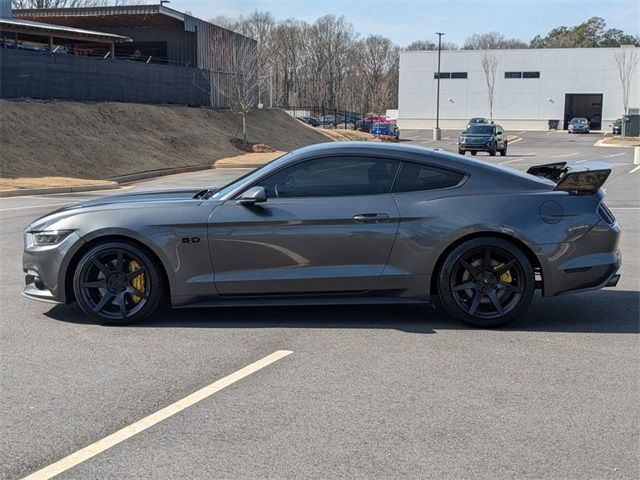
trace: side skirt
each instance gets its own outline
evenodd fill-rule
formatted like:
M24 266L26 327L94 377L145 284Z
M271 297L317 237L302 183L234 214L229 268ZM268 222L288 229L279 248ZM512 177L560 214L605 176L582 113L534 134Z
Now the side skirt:
M332 305L365 305L388 304L427 304L431 303L429 299L413 299L409 298L373 296L367 297L362 296L360 297L309 297L297 298L293 297L281 298L262 298L258 297L248 298L235 298L231 299L223 298L210 299L212 298L192 299L189 303L184 303L184 301L174 302L173 308L226 307L274 306L309 306Z

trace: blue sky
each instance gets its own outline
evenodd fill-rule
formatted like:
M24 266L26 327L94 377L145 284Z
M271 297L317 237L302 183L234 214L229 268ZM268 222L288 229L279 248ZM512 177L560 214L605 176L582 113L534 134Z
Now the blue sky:
M173 0L168 6L183 11L189 11L196 16L207 20L221 14L232 16L242 14L246 15L255 10L269 10L277 19L296 18L310 22L325 14L345 15L354 25L357 32L364 36L373 33L385 34L396 43L403 46L417 39L434 39L436 30L447 34L443 39L460 44L471 34L498 31L509 37L520 38L527 41L539 33L544 34L554 27L561 25L572 26L594 16L606 18L608 28L619 28L628 33L638 34L640 22L640 1L636 0L401 0L345 0L341 1L325 0Z

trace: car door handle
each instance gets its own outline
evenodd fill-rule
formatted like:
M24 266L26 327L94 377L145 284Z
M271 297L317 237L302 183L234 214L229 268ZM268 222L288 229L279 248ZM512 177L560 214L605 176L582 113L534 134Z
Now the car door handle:
M364 213L353 216L353 220L358 223L380 223L385 222L389 220L389 215L385 213Z

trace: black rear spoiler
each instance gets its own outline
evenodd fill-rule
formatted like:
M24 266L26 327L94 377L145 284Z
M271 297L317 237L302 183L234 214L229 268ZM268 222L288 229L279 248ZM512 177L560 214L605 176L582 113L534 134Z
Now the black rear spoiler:
M570 164L566 162L553 163L535 166L528 169L526 173L554 181L556 185L554 189L560 191L566 191L575 194L591 194L597 192L605 182L611 172L612 168L610 164L603 162L574 163Z

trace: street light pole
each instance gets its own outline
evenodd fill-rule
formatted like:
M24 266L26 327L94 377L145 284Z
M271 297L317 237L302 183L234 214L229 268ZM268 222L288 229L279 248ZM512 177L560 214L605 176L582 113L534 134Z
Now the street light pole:
M433 140L441 140L441 132L439 126L439 117L440 95L440 82L441 70L440 72L441 64L441 38L444 33L436 32L438 36L438 58L437 81L437 87L436 110L436 126L433 132Z

